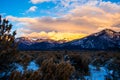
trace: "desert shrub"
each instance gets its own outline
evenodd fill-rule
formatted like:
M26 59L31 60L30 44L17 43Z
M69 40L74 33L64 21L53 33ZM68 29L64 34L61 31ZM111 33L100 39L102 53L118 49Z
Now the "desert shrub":
M36 62L39 63L40 67L39 70L35 71L36 72L28 71L24 71L26 72L22 74L18 74L18 71L17 73L19 76L18 76L15 74L18 79L20 77L20 80L79 80L77 79L85 80L83 79L85 75L89 75L88 65L93 61L94 61L95 66L101 67L99 66L104 65L105 65L107 61L109 61L111 59L115 59L115 61L111 63L108 67L108 69L116 71L119 76L120 69L119 66L120 63L119 54L120 56L119 52L110 52L98 51L94 52L90 51L86 52L74 51L68 51L66 55L65 52L66 51L58 51L60 52L54 51L41 51L35 52L37 51L31 52L29 51L25 52L22 51L19 56L23 60L19 62L22 64L23 64L25 60L25 64L27 64L32 58L34 61L34 58ZM66 56L67 55L69 57L68 60L64 61L64 56ZM27 57L30 57L30 59L26 60L25 59L27 59ZM113 75L114 78L118 77L114 75ZM10 80L15 80L14 78ZM117 73L112 73L115 74Z
M21 73L17 71L13 71L10 76L9 79L10 80L69 80L71 77L74 71L75 71L73 66L70 66L72 65L68 62L61 61L60 63L55 63L53 59L51 58L52 59L47 59L43 61L40 68L36 71L24 71L24 73Z
M57 80L69 80L72 74L75 70L73 66L70 66L72 65L68 62L65 62L64 61L60 62L60 63L56 65L56 69L55 74Z
M87 53L83 54L81 54L82 63L84 67L85 72L88 73L89 68L88 67L88 66L91 62L93 58L92 55L93 54Z
M8 80L21 80L22 75L21 74L21 73L17 71L13 71L10 76Z
M44 53L41 54L37 53L39 54L35 59L37 63L37 64L41 65L43 61L47 59L51 59L52 58L55 63L59 63L61 59L62 60L63 59L63 55L55 52L49 52L51 53L46 53L42 54Z
M71 53L73 54L68 54L68 55L70 58L70 60L73 66L75 67L76 71L79 71L81 75L82 72L82 76L84 74L88 74L88 70L89 70L88 66L91 61L91 55L89 55L88 53L76 54L75 54Z
M35 61L36 61L36 63L40 66L44 60L44 58L40 56L38 56Z
M41 80L41 73L38 71L32 72L34 71L26 71L23 73L21 73L17 71L13 71L10 76L9 79L10 80Z
M51 60L46 60L42 62L41 69L40 69L42 73L42 79L45 80L55 80L55 74L56 66L54 62L53 63L53 59L49 59Z
M41 70L40 68L42 75L42 79L45 80L69 80L70 77L74 71L74 67L73 66L72 67L70 63L62 61L60 63L56 63L52 60L54 59L49 59L51 60L47 60L43 61L42 65L41 66Z
M21 61L18 63L20 63L24 66L27 66L28 64L32 59L32 57L31 56L27 54L23 54L20 58L21 58Z

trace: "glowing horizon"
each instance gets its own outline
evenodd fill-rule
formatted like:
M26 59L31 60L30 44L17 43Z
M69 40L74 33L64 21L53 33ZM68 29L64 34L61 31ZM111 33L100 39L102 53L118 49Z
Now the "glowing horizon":
M84 38L82 37L88 36L86 34L76 33L65 33L61 32L63 33L59 32L54 32L56 31L49 32L45 32L43 31L39 33L33 32L34 33L24 35L24 34L21 36L26 37L33 38L46 39L50 39L58 41L61 40L71 41L77 39Z

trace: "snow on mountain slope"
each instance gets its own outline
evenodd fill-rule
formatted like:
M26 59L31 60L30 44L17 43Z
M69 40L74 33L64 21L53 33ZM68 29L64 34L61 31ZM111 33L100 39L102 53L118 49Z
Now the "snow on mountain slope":
M66 40L56 41L48 39L36 39L24 38L24 37L16 39L16 43L17 41L21 44L19 44L19 49L22 50L50 50L65 49L73 50L88 49L95 49L99 50L112 49L118 49L116 50L120 49L120 32L116 32L110 29L107 29L103 30L97 33L95 33L81 39L74 40L69 42L64 41Z
M58 45L63 43L67 41L63 40L61 40L57 41L49 39L35 39L31 38L21 37L22 38L17 38L16 41L17 42L19 43L18 48L20 50L47 50L52 49L52 48L57 46Z
M114 49L120 48L120 33L119 32L115 32L115 31L108 29L104 29L106 30L103 30L97 33L92 34L84 38L72 41L64 44L62 47L70 48L71 46L71 48L86 49L111 49L116 48Z

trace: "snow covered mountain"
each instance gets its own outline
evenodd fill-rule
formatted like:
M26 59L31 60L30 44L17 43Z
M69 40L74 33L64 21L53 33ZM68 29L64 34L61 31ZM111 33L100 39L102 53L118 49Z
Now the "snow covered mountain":
M19 49L22 50L60 50L62 49L75 50L88 49L103 50L118 49L116 50L120 49L120 32L116 32L110 29L107 29L103 30L97 33L95 33L81 39L74 40L69 42L64 41L66 40L56 41L48 39L33 39L27 38L21 37L23 38L18 38L15 40L19 42Z
M63 47L67 49L96 49L100 50L105 49L120 49L120 32L116 32L110 29L106 29L104 30L103 30L97 33L95 33L81 39L75 40L64 44L60 47Z
M15 41L19 43L18 48L20 50L51 50L55 47L67 41L64 40L61 40L57 41L50 39L39 39L31 38L23 37L19 37L21 38L17 38Z

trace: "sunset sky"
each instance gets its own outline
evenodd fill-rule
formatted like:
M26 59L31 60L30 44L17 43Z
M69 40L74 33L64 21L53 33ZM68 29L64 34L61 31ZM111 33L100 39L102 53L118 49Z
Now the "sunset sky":
M34 37L43 38L50 38L58 40L61 39L67 39L71 40L73 39L80 38L87 35L92 33L97 32L103 29L108 28L118 31L120 31L120 0L1 0L0 5L0 14L5 18L9 19L14 26L13 30L17 30L17 37L24 36Z

